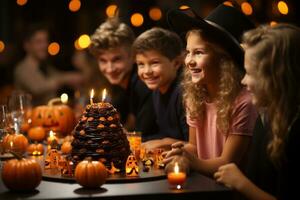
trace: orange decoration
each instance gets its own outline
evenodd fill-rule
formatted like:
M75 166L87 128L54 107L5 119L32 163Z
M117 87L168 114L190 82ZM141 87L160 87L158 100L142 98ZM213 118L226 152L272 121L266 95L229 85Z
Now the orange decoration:
M120 169L119 169L115 167L113 162L111 162L111 169L107 169L107 172L110 174L114 174L120 172Z
M17 152L22 154L26 152L28 145L28 141L26 137L22 134L18 134L14 133L15 134L8 134L4 137L3 142L3 146L5 151L9 151L9 150ZM11 147L11 142L14 145L12 146Z
M73 130L75 121L74 113L70 107L66 105L54 105L54 103L61 102L60 98L56 99L54 99L50 101L49 101L48 105L39 106L34 109L32 115L32 122L33 126L40 126L44 127L47 131L54 130L52 131L63 133L61 134L66 135L68 134Z
M28 136L31 140L38 141L42 141L46 136L46 132L44 128L40 126L38 126L30 128L28 132Z
M31 155L35 155L35 156L39 155L43 155L44 149L43 145L39 143L40 144L30 144L27 149L28 154Z
M58 169L60 168L59 163L59 162L61 158L61 156L57 150L58 149L51 149L47 154L45 161L45 169Z
M76 166L75 171L75 178L78 183L82 186L88 188L95 188L99 187L105 183L107 176L106 168L105 167L101 162L97 161L91 161L91 159L82 161Z
M132 154L128 156L126 163L126 176L139 176L139 168L138 163L134 155L132 155Z
M69 154L71 152L72 148L72 147L71 143L67 141L68 142L64 142L61 147L61 149L62 153L67 154Z
M30 160L18 157L18 159L13 159L6 162L4 164L2 171L2 179L5 186L11 190L24 191L29 191L33 190L40 184L42 177L42 171L40 166L35 160L31 159Z

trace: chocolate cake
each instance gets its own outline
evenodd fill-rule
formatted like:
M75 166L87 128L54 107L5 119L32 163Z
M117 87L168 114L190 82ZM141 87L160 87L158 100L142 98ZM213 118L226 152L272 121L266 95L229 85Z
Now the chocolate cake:
M87 157L92 157L93 160L99 160L110 170L112 162L115 167L123 171L124 171L127 158L130 153L130 149L128 140L120 122L119 115L114 107L110 103L102 102L100 103L95 103L91 105L87 105L85 111L81 117L73 132L74 138L72 145L72 150L71 154L73 161L75 164Z

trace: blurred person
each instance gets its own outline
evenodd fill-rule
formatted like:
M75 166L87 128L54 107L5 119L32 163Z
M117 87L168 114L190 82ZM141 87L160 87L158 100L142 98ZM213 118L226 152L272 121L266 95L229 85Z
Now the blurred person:
M143 82L138 78L136 66L134 63L134 56L132 51L132 47L135 37L134 33L129 26L115 18L108 19L97 28L91 38L90 52L94 55L97 60L99 69L103 75L108 81L110 83L108 91L111 96L111 102L116 108L120 114L121 122L127 130L133 130L141 132L144 134L150 133L156 130L155 116L153 110L153 105L151 92Z
M33 98L33 104L35 105L44 104L50 99L57 96L57 91L64 86L69 86L75 88L79 86L82 80L82 76L78 73L74 72L66 72L58 71L55 67L50 64L48 60L48 56L49 34L47 28L40 24L31 24L25 34L23 43L23 47L25 51L25 56L17 65L14 72L14 80L16 89L22 90L31 94Z

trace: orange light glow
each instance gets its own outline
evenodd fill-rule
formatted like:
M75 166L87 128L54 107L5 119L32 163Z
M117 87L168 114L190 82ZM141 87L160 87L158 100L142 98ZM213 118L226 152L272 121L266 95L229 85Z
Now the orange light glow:
M138 27L142 25L144 21L143 15L139 13L134 13L131 17L131 24L136 27Z
M232 2L228 1L226 1L222 3L224 4L224 5L233 7L233 6Z
M74 45L75 49L79 50L83 50L82 49L79 45L78 40L79 39L75 40Z
M69 3L69 10L73 12L75 12L79 10L81 6L81 4L80 0L71 0Z
M0 40L0 53L4 51L5 50L5 46L4 42Z
M102 102L104 102L106 98L107 94L106 87L102 92Z
M109 5L106 9L106 15L111 18L112 17L114 17L116 13L118 7L116 6L118 5L111 4L113 5Z
M277 6L280 13L284 15L287 15L289 11L289 9L287 3L283 1L279 1Z
M58 54L60 50L60 45L56 42L52 42L48 47L48 53L53 56Z
M162 10L161 12L160 8L154 7L155 8L151 8L149 12L149 15L152 20L157 21L161 19L162 15Z
M17 5L22 6L24 6L27 2L27 0L16 0Z
M85 34L84 34L80 36L78 40L78 43L79 47L83 49L88 47L90 45L91 41L89 35Z
M272 27L278 24L277 23L276 21L271 21L270 23L270 27L271 25Z
M178 8L181 10L185 10L190 8L190 7L186 5L182 5Z
M253 13L253 9L250 3L246 2L243 2L241 5L242 12L246 15L251 15Z

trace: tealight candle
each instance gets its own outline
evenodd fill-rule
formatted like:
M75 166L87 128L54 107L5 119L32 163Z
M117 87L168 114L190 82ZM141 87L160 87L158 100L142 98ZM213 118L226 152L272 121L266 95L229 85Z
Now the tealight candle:
M102 102L104 102L106 98L107 94L107 92L105 88L102 92Z
M183 184L185 183L186 179L186 173L184 172L180 172L178 163L176 162L174 167L174 171L169 172L167 176L168 180L168 181L171 185L175 185L177 189L181 189Z
M50 129L49 136L47 139L48 146L49 144L51 146L52 143L55 139L58 144L58 138L55 136L55 132L54 132L51 130Z

